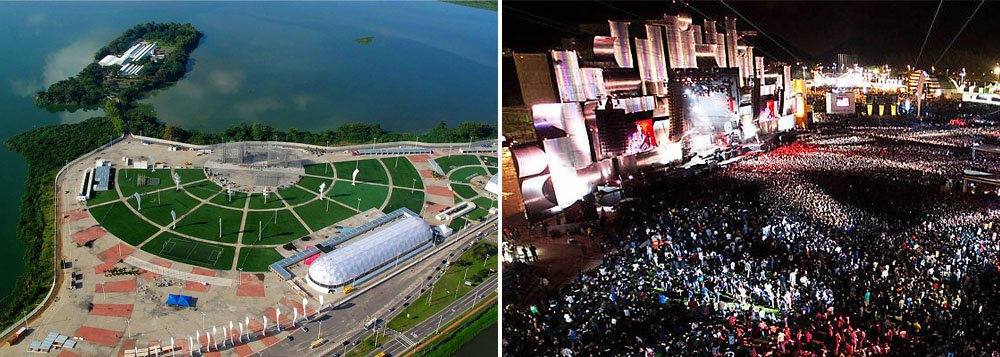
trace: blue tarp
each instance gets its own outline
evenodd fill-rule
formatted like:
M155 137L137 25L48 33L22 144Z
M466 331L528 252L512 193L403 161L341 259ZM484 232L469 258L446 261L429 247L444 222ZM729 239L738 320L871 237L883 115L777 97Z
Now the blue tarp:
M192 307L192 296L169 294L166 303L168 305L186 307Z

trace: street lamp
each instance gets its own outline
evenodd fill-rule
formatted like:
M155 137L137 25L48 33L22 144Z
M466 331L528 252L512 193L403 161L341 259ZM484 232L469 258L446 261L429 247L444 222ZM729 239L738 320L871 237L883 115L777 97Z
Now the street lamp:
M993 69L993 73L997 76L999 82L1000 80L1000 63L998 63Z

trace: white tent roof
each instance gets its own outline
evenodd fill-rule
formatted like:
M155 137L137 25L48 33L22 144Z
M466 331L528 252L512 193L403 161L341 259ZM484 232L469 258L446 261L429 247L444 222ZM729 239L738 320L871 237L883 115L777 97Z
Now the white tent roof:
M341 286L398 256L432 240L432 232L430 227L422 218L405 215L397 220L369 233L368 235L320 257L309 268L308 277L315 283L331 287Z

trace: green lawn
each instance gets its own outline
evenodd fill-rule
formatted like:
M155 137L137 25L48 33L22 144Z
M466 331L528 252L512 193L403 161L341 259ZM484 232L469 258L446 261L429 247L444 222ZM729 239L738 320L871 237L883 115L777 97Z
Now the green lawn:
M471 166L469 167L464 167L454 170L449 176L450 180L455 182L468 183L474 178L478 176L488 176L487 170L480 166Z
M232 196L232 200L230 202L229 196L226 192L222 192L222 193L212 198L210 202L225 206L242 210L245 206L247 195L244 191L234 191Z
M424 192L419 190L412 190L395 187L392 190L387 204L383 210L383 212L388 213L392 212L402 207L408 208L414 212L419 214L424 205Z
M240 251L237 264L237 268L241 268L245 272L267 272L269 265L283 258L280 253L273 248L255 248L243 247Z
M219 207L211 205L203 205L177 223L177 227L175 231L191 236L213 241L217 241L227 243L235 243L237 242L243 216L241 211ZM219 238L219 221L221 217L222 223L222 239Z
M93 191L93 197L87 201L88 206L93 206L97 205L101 203L112 201L121 198L112 186L108 191Z
M451 304L459 297L464 295L474 288L477 284L470 286L464 284L463 277L470 281L477 274L495 274L495 272L485 273L478 273L482 271L488 271L497 267L497 245L486 242L479 242L463 254L448 269L441 279L436 281L433 289L426 292L413 300L411 304L395 318L388 322L387 327L397 331L405 332L425 319ZM433 291L433 296L427 296ZM484 266L484 257L486 261Z
M473 210L464 215L463 217L474 222L478 221L479 219L488 215L488 211L486 209L482 208L477 208Z
M496 167L489 167L487 168L491 176L497 174L498 170Z
M415 186L418 190L424 188L419 173L407 157L394 157L392 158L383 158L381 159L388 169L392 179L394 186L411 187Z
M257 192L253 192L250 196L250 202L249 209L270 209L283 208L285 207L282 199L273 194L269 194L265 204L263 193Z
M464 184L456 183L452 183L451 187L454 193L461 197L465 199L470 199L477 196L479 194L471 186Z
M478 197L472 200L478 207L485 209L483 210L489 210L489 208L498 208L496 201L485 197Z
M292 214L290 210L284 209L275 211L254 211L248 212L244 231L243 244L263 244L267 245L278 244L282 244L293 241L307 234L307 231ZM258 233L259 221L263 226L263 230L260 241L258 242Z
M334 169L327 163L320 164L305 165L304 168L306 174L321 176L330 177L334 177Z
M175 169L175 172L180 176L182 184L189 183L205 179L207 178L204 169Z
M279 193L285 202L289 205L293 206L304 203L316 198L318 196L314 193L312 193L305 190L296 186L290 186L290 187L280 190Z
M195 196L203 199L207 199L213 195L223 190L222 188L213 182L209 181L204 181L197 183L183 186L182 189L186 190L191 194Z
M490 166L497 167L498 165L498 158L494 156L482 156L481 154L480 158L485 165Z
M168 187L175 187L170 169L159 169L154 172L150 169L122 169L117 172L116 179L123 196L130 196L137 192L144 193ZM139 176L143 176L147 178L159 178L159 185L152 185L149 180L144 186L138 186Z
M360 183L352 186L350 182L338 180L334 185L333 189L329 191L328 196L336 201L352 208L358 209L359 204L358 199L361 198L359 211L364 211L373 208L380 208L386 200L389 192L389 187L385 186Z
M363 182L388 184L388 175L385 169L379 161L375 159L368 159L364 160L338 162L334 163L337 173L338 179L351 180L353 172L357 166L359 172L357 179L358 181Z
M476 155L464 154L462 155L454 155L441 157L434 159L446 174L459 167L466 166L478 166L482 164Z
M139 213L154 222L162 226L167 226L172 222L171 211L174 211L178 218L182 216L201 202L197 199L192 197L183 191L177 191L173 189L168 189L157 193L146 194L142 196L142 204ZM138 207L134 198L128 198L128 203L134 207Z
M235 248L231 246L226 246L204 243L177 236L165 231L140 248L147 252L175 261L212 269L227 270L231 268L235 253Z
M449 356L453 355L467 343L479 335L485 330L491 328L496 329L499 315L498 305L496 301L489 303L489 307L481 310L467 320L463 321L459 327L450 331L444 336L439 338L431 345L427 346L423 349L415 351L415 356ZM458 321L463 316L459 316L446 324L442 326L451 326ZM482 300L488 300L497 294L493 293Z
M316 231L334 224L350 217L357 213L353 210L342 206L335 202L328 202L331 200L316 200L305 205L294 208L295 212L306 222L313 231Z
M325 188L328 189L332 186L332 180L306 176L301 179L297 184L298 185L312 191L319 191L320 184L324 183L326 184Z
M449 224L449 227L453 229L456 232L460 231L468 225L472 225L466 219L459 217L461 218L456 218L452 220Z
M120 202L110 204L101 206L90 209L90 213L100 224L106 230L117 237L132 245L137 245L144 241L154 234L159 230L156 227L146 222L129 210L125 204Z

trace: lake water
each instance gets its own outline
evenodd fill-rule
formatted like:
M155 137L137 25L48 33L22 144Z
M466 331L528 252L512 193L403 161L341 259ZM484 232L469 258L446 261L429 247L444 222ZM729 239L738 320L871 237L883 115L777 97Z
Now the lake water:
M346 122L379 123L386 130L414 132L426 130L442 119L451 124L469 120L495 123L497 100L497 13L439 2L261 3L0 3L0 107L0 139L41 126L80 121L98 112L51 113L33 106L32 94L50 84L73 75L93 60L93 53L125 30L141 22L191 22L206 35L193 57L190 73L177 84L144 100L154 105L162 121L187 128L212 131L243 122L262 122L281 128L295 127L301 130L328 130ZM4 173L0 179L0 243L4 248L0 258L0 296L6 296L23 269L23 245L15 239L17 212L27 171L21 157L3 148L0 152ZM374 40L362 46L355 39L371 36Z

